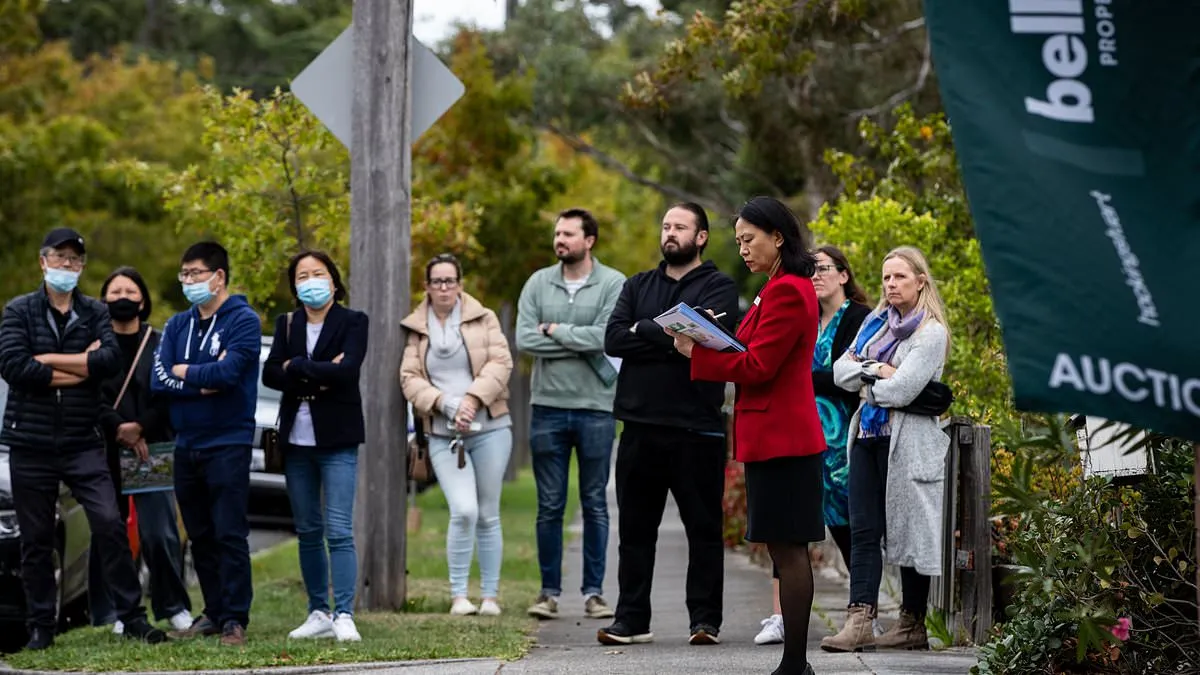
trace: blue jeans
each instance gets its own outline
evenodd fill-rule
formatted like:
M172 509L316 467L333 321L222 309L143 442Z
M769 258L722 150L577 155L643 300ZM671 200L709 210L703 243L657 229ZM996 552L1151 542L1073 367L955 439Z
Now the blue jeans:
M221 627L232 622L245 627L249 624L249 611L253 598L253 590L248 538L249 534L248 510L251 451L250 446L227 446L199 449L177 447L175 453L175 494L192 547L193 560L205 604L203 615Z
M174 494L169 491L139 493L133 496L137 517L141 556L149 571L151 603L156 620L166 620L182 611L191 611L191 604L183 577L183 550L176 520L176 506ZM93 625L108 625L116 621L116 614L104 574L99 548L102 544L94 537L89 557L89 611ZM119 500L127 500L129 495L118 495Z
M531 420L531 455L538 495L537 542L543 594L556 597L562 593L563 518L567 497L571 449L576 449L578 455L580 500L584 524L583 539L583 581L581 590L584 595L601 594L605 572L609 525L606 490L609 478L615 431L615 421L611 413L533 405Z
M308 612L318 610L329 612L329 587L332 576L334 612L353 614L357 576L357 558L353 532L353 510L355 499L357 471L357 448L329 449L288 445L285 457L285 472L295 527L298 536L299 562L308 597Z
M511 429L506 427L464 437L466 467L458 468L458 453L450 448L451 438L429 435L429 452L439 484L446 498L450 513L446 544L451 597L466 597L473 549L477 540L482 598L497 598L503 549L500 515L500 501L504 475L512 449Z

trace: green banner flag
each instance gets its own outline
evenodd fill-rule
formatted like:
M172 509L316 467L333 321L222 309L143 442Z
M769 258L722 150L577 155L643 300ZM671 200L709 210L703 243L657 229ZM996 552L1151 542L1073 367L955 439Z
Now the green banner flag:
M926 0L926 18L935 66L1003 334L1018 409L1091 414L1190 439L1200 439L1200 125L1200 0Z

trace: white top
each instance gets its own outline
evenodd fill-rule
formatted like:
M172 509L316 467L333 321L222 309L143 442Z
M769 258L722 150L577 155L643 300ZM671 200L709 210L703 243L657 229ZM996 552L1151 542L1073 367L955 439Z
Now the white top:
M568 291L570 300L573 301L576 294L587 282L589 280L590 274L588 275L576 280L568 280L564 278L564 284Z
M303 400L299 407L288 440L291 445L313 447L317 446L309 403ZM310 358L318 340L324 323L315 324L306 323L306 352Z

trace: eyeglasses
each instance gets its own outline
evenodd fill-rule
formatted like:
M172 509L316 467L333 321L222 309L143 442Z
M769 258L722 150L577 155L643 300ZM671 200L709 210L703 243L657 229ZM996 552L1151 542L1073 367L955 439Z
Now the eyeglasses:
M213 273L213 270L205 269L185 269L180 272L177 279L181 282L186 283L193 280L200 281L202 276Z
M43 257L55 267L65 267L73 269L79 269L86 264L86 255L82 256L71 254L64 254L57 251L50 251Z
M458 279L450 278L439 278L435 279L430 279L427 284L432 288L441 288L448 289L457 286L459 282Z
M826 275L841 271L841 267L837 265L818 265L815 269L813 276Z

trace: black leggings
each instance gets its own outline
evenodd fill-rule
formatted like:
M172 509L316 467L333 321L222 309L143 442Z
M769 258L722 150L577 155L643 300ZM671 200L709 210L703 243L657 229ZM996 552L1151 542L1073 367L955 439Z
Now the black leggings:
M851 551L851 538L849 525L842 525L838 526L827 526L843 558L846 568L850 569ZM774 579L779 579L779 573L777 565L773 563L772 568L772 575Z

